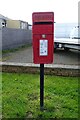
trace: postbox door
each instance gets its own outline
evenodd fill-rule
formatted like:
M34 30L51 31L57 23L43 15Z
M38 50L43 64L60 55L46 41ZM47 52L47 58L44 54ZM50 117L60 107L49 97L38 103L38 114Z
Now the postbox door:
M42 35L33 35L34 40L33 45L33 57L34 63L38 64L41 63L47 63L45 64L50 63L54 62L53 61L53 47L54 49L53 42L53 34L51 35L46 35L46 38L42 38Z

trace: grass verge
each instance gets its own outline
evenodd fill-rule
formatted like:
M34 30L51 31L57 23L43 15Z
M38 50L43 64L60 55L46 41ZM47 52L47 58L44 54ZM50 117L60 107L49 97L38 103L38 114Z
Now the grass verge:
M40 99L39 101L40 95L40 84L39 75L35 74L36 75L30 74L26 74L8 73L2 73L2 106L3 106L2 110L3 118L26 118L24 119L31 118L39 119L59 118L78 118L78 78L76 77L65 77L55 76L45 75L45 82L44 87L45 85L44 98L44 112L40 111Z

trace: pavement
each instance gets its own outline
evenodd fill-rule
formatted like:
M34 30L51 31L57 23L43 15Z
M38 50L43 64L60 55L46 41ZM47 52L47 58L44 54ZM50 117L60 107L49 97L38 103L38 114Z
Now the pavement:
M8 53L7 54L3 54L2 57L2 62L18 63L33 63L33 60L32 47L27 47L29 48L23 48L17 51ZM80 65L80 51L74 50L67 51L65 52L64 50L60 50L60 49L56 51L53 56L54 57L54 61L53 64L70 65Z

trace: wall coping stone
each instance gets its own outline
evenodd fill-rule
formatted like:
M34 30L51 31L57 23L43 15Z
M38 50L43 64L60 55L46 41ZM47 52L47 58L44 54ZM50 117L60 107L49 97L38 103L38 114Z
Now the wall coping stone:
M77 65L72 65L58 64L44 64L44 67L47 68L60 68L69 69L73 69L76 70L74 69L80 70L80 67ZM32 67L40 67L40 64L28 63L20 63L6 62L0 62L0 66L8 65L11 66L24 66L27 67L25 66Z

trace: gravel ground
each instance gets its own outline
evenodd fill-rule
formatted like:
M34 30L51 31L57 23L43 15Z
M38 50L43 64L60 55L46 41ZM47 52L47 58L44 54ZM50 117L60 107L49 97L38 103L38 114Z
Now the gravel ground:
M80 65L80 51L74 50L66 51L66 52L63 50L59 50L59 49L54 53L53 57L54 55L54 60L53 64L66 64L69 65L67 64L72 65ZM21 49L18 51L13 52L11 53L12 52L5 54L1 55L3 56L2 59L3 62L9 62L24 63L33 63L32 48L33 47L29 47L27 48Z

